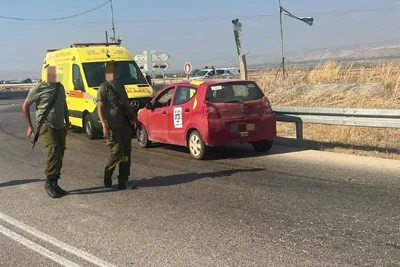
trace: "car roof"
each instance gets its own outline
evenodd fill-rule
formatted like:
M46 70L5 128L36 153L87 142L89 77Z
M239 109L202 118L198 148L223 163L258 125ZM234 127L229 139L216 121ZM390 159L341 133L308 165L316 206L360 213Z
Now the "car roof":
M251 80L232 79L206 79L204 80L199 80L185 81L177 82L166 85L166 86L181 85L195 85L199 86L204 84L205 85L214 85L224 83L246 82L255 82Z

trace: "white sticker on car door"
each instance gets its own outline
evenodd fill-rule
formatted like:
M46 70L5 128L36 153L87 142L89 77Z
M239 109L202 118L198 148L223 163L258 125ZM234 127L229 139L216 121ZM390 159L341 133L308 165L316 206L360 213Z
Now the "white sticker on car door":
M182 115L182 107L175 107L174 110L173 114L174 118L174 127L177 128L183 128Z

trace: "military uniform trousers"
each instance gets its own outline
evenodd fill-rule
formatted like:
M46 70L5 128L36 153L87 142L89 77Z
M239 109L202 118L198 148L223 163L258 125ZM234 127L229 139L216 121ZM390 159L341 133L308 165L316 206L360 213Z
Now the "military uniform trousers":
M64 128L58 129L52 128L44 124L41 129L40 136L42 140L43 144L47 150L47 166L45 172L47 179L52 181L57 180L60 178L63 161L64 154L66 142L66 134Z
M110 127L110 137L108 143L110 150L109 160L107 165L105 169L105 177L110 179L117 165L119 165L119 171L118 182L124 182L128 180L130 175L131 159L132 132L132 129L127 123L122 127Z

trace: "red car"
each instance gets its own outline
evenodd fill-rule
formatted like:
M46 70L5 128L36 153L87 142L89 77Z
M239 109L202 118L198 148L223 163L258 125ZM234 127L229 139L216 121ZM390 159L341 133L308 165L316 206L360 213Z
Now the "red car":
M268 99L254 81L225 79L223 80L185 81L168 85L159 91L151 101L143 109L139 110L137 120L138 120L136 136L141 148L149 147L152 142L170 144L188 147L191 154L195 159L203 159L207 154L208 148L231 143L251 143L255 150L259 152L266 152L272 147L273 141L276 136L276 120Z

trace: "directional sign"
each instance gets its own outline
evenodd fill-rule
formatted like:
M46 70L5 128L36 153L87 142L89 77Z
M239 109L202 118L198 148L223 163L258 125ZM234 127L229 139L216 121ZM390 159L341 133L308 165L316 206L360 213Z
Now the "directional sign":
M157 63L152 63L153 69L158 69L165 70L169 68L170 67L169 63L165 62L155 62Z
M184 65L184 70L187 75L188 75L190 74L192 70L192 66L190 62L186 62Z
M140 55L135 55L134 59L138 64L141 63L146 63L147 61L147 55L143 54L138 54Z
M164 53L153 53L152 56L152 62L165 62L171 57L168 54Z

